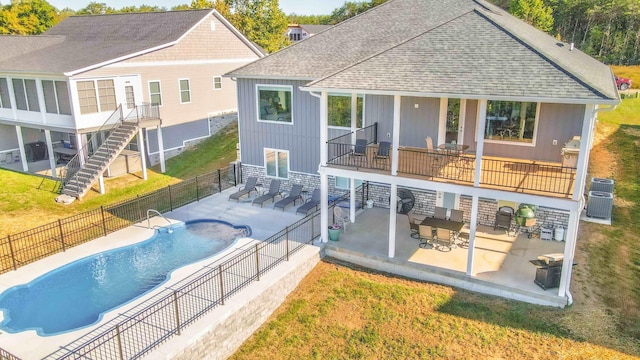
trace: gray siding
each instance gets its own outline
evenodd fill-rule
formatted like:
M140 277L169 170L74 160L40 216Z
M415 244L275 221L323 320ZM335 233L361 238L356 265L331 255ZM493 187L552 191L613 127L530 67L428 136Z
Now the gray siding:
M290 171L310 173L317 173L320 156L319 132L320 134L319 107L320 99L312 96L307 92L300 91L299 87L305 85L309 81L237 79L239 115L239 135L241 143L241 157L244 164L259 166L264 166L264 148L280 149L289 151L289 157ZM293 89L292 99L293 125L257 122L256 97L256 84L292 85Z
M208 118L166 127L162 126L163 142L164 150L172 149L184 146L184 142L187 141L203 137L209 136L209 127ZM157 130L154 128L152 129L148 129L146 134L149 148L148 153L154 153L158 152Z
M365 121L367 126L371 125L377 122L378 124L378 141L391 141L393 134L393 96L367 95L365 101ZM386 137L388 132L392 136Z
M403 97L401 103L400 146L422 147L426 147L425 137L429 136L432 137L435 147L437 145L438 131L439 106L440 100L435 98ZM418 108L414 107L417 103Z

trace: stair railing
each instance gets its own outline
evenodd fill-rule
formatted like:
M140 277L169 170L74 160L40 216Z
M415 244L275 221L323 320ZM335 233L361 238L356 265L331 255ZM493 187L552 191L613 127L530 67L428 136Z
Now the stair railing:
M82 167L87 159L108 139L108 136L101 136L102 131L112 130L118 126L124 120L122 106L120 104L116 109L106 120L98 130L94 132L92 137L83 146L79 148L76 154L65 166L62 170L60 175L61 183L60 190L73 178Z

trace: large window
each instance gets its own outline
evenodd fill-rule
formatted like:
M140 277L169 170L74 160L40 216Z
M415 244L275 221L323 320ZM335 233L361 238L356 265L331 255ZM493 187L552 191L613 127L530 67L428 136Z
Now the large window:
M42 83L46 109L46 113L58 114L71 115L71 109L69 99L67 84L65 81L61 81L43 80Z
M40 111L37 92L36 84L35 80L27 79L12 79L17 109L21 110L38 112Z
M151 103L153 105L162 105L162 101L161 88L160 81L150 81L149 84L149 91Z
M80 109L80 114L98 113L97 95L94 81L78 81L77 84L78 98Z
M350 188L350 179L351 178L335 176L335 188L338 189L349 190ZM362 184L362 180L355 180L355 184L356 188L360 186Z
M288 123L292 123L292 86L263 85L257 85L258 101L258 117L259 121L281 122Z
M180 103L188 103L191 101L190 94L190 86L189 79L181 79L179 81L180 99Z
M538 104L536 103L507 101L488 101L487 104L486 124L484 132L484 138L488 140L523 143L533 143L534 136L536 131Z
M351 109L352 99L351 94L329 94L328 99L328 125L338 127L351 127ZM357 107L356 124L357 128L363 128L363 106L364 100L362 95L358 95L357 100Z
M11 104L10 101L8 84L6 78L0 78L0 108L11 108Z
M98 80L98 91L100 103L100 112L109 111L113 111L117 108L114 81L110 79L111 80Z
M288 171L289 167L288 156L288 151L283 150L269 149L265 149L265 161L266 175L272 177L281 178L285 179L288 178Z

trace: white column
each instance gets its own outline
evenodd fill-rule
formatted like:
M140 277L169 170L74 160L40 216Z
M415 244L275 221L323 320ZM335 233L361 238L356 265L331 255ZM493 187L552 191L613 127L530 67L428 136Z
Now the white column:
M328 148L327 144L328 138L328 93L322 91L320 101L320 144L321 148L320 159L320 166L326 166L328 161Z
M476 147L476 156L474 184L475 187L479 187L480 183L482 167L482 159L484 143L484 135L486 124L486 120L487 100L480 100L478 110L478 121L476 139L477 142Z
M447 116L448 98L441 98L440 101L439 110L438 133L437 144L434 144L435 147L446 142L446 120Z
M159 157L161 169L161 173L165 173L166 170L165 159L163 140L162 130L161 125L157 125L157 136L159 153ZM141 156L145 157L145 152L141 150Z
M477 228L477 222L479 206L479 197L475 194L472 199L472 204L470 222L470 231L468 252L467 269L466 274L469 276L475 276L475 273L473 271L474 262L474 258L475 236Z
M143 177L144 180L147 180L148 176L147 177L147 172L146 159L144 155L145 151L143 137L143 129L139 127L138 134L138 147L140 151L141 155L141 162Z
M52 141L51 136L50 130L45 130L45 136L49 157L49 161L53 178L57 178L56 167L56 162L55 155L53 151Z
M395 254L396 231L397 203L397 184L393 183L391 185L390 198L389 231L389 245L388 254L389 258L394 258Z
M321 200L320 204L321 212L321 241L325 243L328 241L329 212L328 201L328 177L323 168L320 168L320 180Z
M99 179L99 188L100 194L105 194L104 177L104 175L102 174L100 174Z
M80 167L83 167L86 159L87 159L88 155L86 152L85 143L83 140L84 135L79 133L77 133L76 135L75 133L76 140L76 144L78 151L78 158Z
M42 86L41 79L35 79L38 101L41 117L43 124L47 124L47 116L46 105L44 95L44 91Z
M357 133L356 133L358 129L357 124L357 93L352 93L351 96L351 124L352 138L351 140L352 144L355 144L357 137Z
M21 126L16 126L16 131L19 149L22 167L24 172L28 172L28 167L25 150L23 136L22 138Z
M579 210L577 211L570 211L566 240L564 248L564 256L558 294L558 296L563 297L565 296L570 287L570 282L572 270L572 266L574 258L575 248L577 240L579 221Z
M350 219L351 223L355 223L356 207L356 188L355 184L356 180L354 178L350 178Z
M461 99L460 102L460 112L459 117L458 134L457 143L460 144L464 144L464 131L466 119L466 110L467 100L465 99Z
M393 136L391 150L391 175L397 175L399 154L399 149L400 127L401 105L401 95L394 95L394 104L393 127Z
M587 104L585 107L582 127L580 149L578 157L576 173L572 199L576 201L580 200L584 193L586 182L586 173L588 168L588 164L590 147L590 139L595 121L596 117L594 112L595 108L593 104Z

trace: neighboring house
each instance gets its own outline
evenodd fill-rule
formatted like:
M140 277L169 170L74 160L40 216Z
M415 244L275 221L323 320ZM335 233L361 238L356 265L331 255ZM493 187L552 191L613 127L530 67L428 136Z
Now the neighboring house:
M243 172L261 178L278 178L290 183L303 183L308 191L319 186L322 196L321 238L326 243L328 223L332 217L327 205L328 195L347 190L354 201L360 180L368 183L368 197L379 207L390 207L389 216L379 220L388 223L389 233L369 241L388 241L387 266L381 269L408 275L394 258L417 250L417 242L408 249L397 249L397 222L405 224L395 213L399 190L409 189L416 199L413 211L431 217L436 206L462 210L471 235L465 269L457 273L426 269L419 270L425 277L476 290L485 286L475 271L477 224L492 226L499 206L508 205L518 210L519 204L537 204L536 215L548 225L564 227L564 260L558 290L541 291L526 301L563 306L570 301L569 287L579 222L597 111L612 108L620 102L612 72L607 66L521 21L496 6L481 0L392 0L321 33L227 74L238 81L239 130ZM327 244L326 254L365 264L372 258L335 250L335 244ZM564 142L581 137L579 148L570 160L562 160ZM488 292L518 299L523 292L508 285L510 292L498 287ZM374 152L383 141L391 144L389 156L377 158ZM451 148L454 140L461 150L437 150L439 144ZM352 200L350 214L352 222L358 221ZM367 149L356 148L356 139L363 139ZM531 288L534 269L532 265L526 287Z
M288 37L291 42L295 42L300 41L306 39L331 27L331 25L316 25L294 24L289 24L285 35Z
M237 112L236 88L235 81L221 76L232 69L262 57L263 53L213 9L146 13L134 13L68 17L42 35L32 36L0 35L0 166L27 172L48 171L55 177L72 177L86 162L97 166L91 174L84 174L87 183L94 182L106 170L107 175L145 168L145 159L161 164L164 172L164 156L174 155L190 142L209 136L212 123L227 114ZM97 152L109 133L117 133L113 126L127 119L128 127L119 131L117 145L113 139L110 150L125 155L96 163L88 158ZM81 197L87 189L79 189L72 196ZM137 143L127 144L138 133ZM146 147L146 156L135 155ZM68 169L72 162L77 168Z

